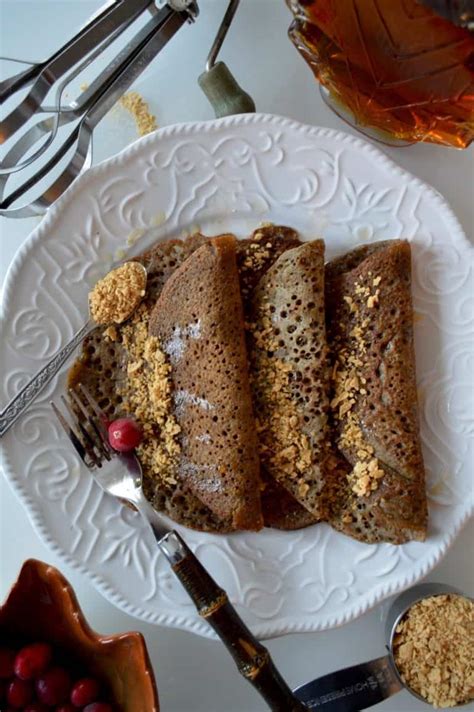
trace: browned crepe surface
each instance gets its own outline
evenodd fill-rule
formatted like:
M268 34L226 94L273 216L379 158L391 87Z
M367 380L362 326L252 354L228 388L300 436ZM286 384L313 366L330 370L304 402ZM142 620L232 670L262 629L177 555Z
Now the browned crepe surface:
M262 464L266 472L317 518L325 517L325 486L329 472L325 467L328 454L328 432L327 423L329 374L325 327L324 300L324 244L321 239L291 249L282 254L261 279L252 296L250 315L252 334L250 353L253 393L260 434Z
M175 415L182 431L180 460L178 472L181 481L220 519L231 519L234 528L258 530L262 525L258 449L248 375L242 304L236 260L236 238L230 235L210 240L196 251L167 281L150 316L149 333L157 338L170 361Z
M366 497L356 496L346 476L357 461L349 446L341 449L352 465L336 453L331 459L333 471L340 470L338 478L332 479L328 494L329 519L332 525L347 534L364 541L389 541L400 543L411 538L423 538L426 525L426 508L423 479L415 474L420 472L415 449L398 470L400 450L394 433L388 433L388 424L373 418L372 426L375 449L385 475L377 490ZM124 416L116 385L124 375L124 357L121 343L106 341L99 330L85 342L81 359L71 369L70 384L85 383L111 417ZM390 353L384 355L386 363L403 385L402 393L390 394L401 398L398 417L403 426L414 423L405 413L413 399L405 386L404 364L414 363L411 330L408 338L400 342L395 332L401 329L406 335L403 316L411 312L409 246L398 252L408 251L408 260L388 258L383 274L391 277L391 291L386 292L381 280L378 309L385 309L382 326L393 318L384 302L400 301L393 338L388 335L389 340L396 348L398 356ZM268 225L259 229L248 239L237 242L237 255L241 288L244 297L244 312L249 313L255 288L282 253L300 244L297 232L285 227ZM145 472L144 485L147 496L158 510L167 514L176 521L192 528L221 533L234 529L232 517L222 520L180 481L173 487L158 485L152 473ZM328 329L333 350L337 328L331 328L332 315L339 313L346 319L344 296L350 296L361 280L357 270L364 276L376 269L364 263L379 253L406 243L390 242L361 247L327 266L327 279L331 281L332 302L329 306ZM145 262L149 273L147 297L151 309L164 284L185 259L209 239L201 235L195 235L182 242L177 240L157 244L138 260ZM274 480L265 476L266 487L262 495L262 510L266 525L284 529L296 529L312 523L317 519L297 502L292 495ZM358 321L351 312L341 332L346 331L346 337L355 324L376 314L360 301L363 311L358 313ZM364 404L358 402L356 410L370 423L371 404L381 415L381 400ZM415 393L414 388L414 370L412 366L411 394ZM401 432L402 443L407 443L407 435L405 431ZM336 355L344 345L344 341L338 341ZM393 441L387 444L383 439L393 435ZM411 474L404 480L403 467ZM400 300L396 282L404 295ZM417 446L419 451L417 423L415 416ZM372 363L371 370L377 376L376 366ZM335 423L340 436L341 423ZM336 305L342 299L342 308Z
M284 252L301 244L298 234L295 230L286 226L268 224L256 229L250 237L237 243L237 255L239 274L245 314L248 316L251 309L253 292L260 280ZM305 527L316 522L316 518L294 499L292 495L274 480L263 473L265 489L262 494L262 510L266 526L287 530L291 530ZM252 344L249 338L248 343L250 349Z
M124 349L120 341L111 341L104 338L102 329L98 329L84 341L81 354L69 372L68 386L73 387L81 383L92 393L111 420L124 415L122 399L118 392L118 384L125 378L126 364ZM196 497L179 482L173 487L158 485L153 473L144 468L144 486L145 494L158 511L162 511L175 521L188 527L205 531L224 533L233 530L231 520L222 521ZM147 290L147 300L151 309L169 276L197 249L208 239L196 233L183 241L177 240L159 242L136 259L145 265L148 273Z
M262 226L254 231L250 237L237 242L237 260L242 297L245 314L250 308L253 291L261 279L283 252L301 244L298 233L289 227L270 224Z
M372 448L370 458L377 460L378 479L367 495L354 493L354 476L341 477L331 503L331 524L339 530L365 542L387 541L398 544L412 539L423 540L426 534L427 512L423 463L419 432L413 336L410 247L406 241L392 240L358 248L346 255L329 263L326 268L326 300L328 340L333 362L333 385L337 396L337 384L347 383L356 375L356 386L348 389L348 397L331 402L338 447L353 468L357 465L365 448ZM362 436L362 445L350 436L355 426ZM349 362L355 358L356 369ZM355 486L360 488L360 478Z

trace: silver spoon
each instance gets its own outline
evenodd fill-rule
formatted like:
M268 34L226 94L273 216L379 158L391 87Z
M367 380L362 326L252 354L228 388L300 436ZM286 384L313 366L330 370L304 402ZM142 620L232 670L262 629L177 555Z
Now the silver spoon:
M36 399L46 386L59 371L63 365L85 338L98 328L103 328L106 324L98 324L92 317L89 308L89 316L85 323L47 364L37 372L10 402L0 414L0 439L8 431L21 415ZM142 300L141 296L136 303L131 304L130 312L120 323L124 322L130 317ZM134 262L135 265L139 265L144 275L144 291L146 288L147 270L140 262Z

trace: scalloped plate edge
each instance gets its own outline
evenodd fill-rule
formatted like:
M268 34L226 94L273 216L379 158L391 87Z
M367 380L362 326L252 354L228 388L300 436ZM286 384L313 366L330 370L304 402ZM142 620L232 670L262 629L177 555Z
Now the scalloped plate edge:
M318 138L327 137L353 146L374 156L385 168L427 192L443 211L452 229L450 237L469 253L474 251L450 205L436 189L402 168L378 148L364 140L341 131L302 124L290 119L270 114L244 114L211 121L173 124L137 140L118 153L82 174L55 203L19 249L9 267L5 279L0 319L0 325L4 321L11 297L10 292L18 272L31 249L54 224L62 211L89 180L127 162L140 149L156 142L163 136L187 135L215 131L223 128L254 124L278 126ZM84 574L104 597L129 615L151 623L187 630L208 638L216 637L205 622L198 620L190 622L187 617L164 614L151 615L118 595L105 579L89 571L86 566L69 555L54 541L42 520L40 511L16 476L2 443L0 443L3 470L12 489L24 506L35 530L44 543L68 566ZM320 631L343 625L362 615L385 599L408 588L427 575L444 557L465 524L474 513L474 501L468 503L462 512L455 528L440 544L438 551L409 576L398 582L378 586L369 595L364 593L362 602L353 602L351 609L340 616L331 616L318 623L310 621L300 622L283 617L281 624L257 624L252 626L254 634L261 639L265 639L291 633Z

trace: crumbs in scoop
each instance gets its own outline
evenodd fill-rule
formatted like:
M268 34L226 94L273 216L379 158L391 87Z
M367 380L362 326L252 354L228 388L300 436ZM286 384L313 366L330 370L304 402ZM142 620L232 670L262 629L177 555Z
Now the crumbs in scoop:
M403 681L415 692L436 708L454 707L474 699L474 603L465 597L457 595L437 595L422 600L412 606L397 627L393 643L394 659Z

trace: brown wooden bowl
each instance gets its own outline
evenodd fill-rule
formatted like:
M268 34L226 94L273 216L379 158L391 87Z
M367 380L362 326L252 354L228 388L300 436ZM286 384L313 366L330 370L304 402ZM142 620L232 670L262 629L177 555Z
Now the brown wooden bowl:
M66 654L69 650L72 658L83 663L88 670L108 685L120 712L159 712L159 702L152 668L143 636L138 632L130 632L107 636L100 635L92 630L87 623L70 584L55 567L31 558L24 563L17 581L13 586L6 601L0 609L0 638L24 638L29 641L43 640L61 648Z

